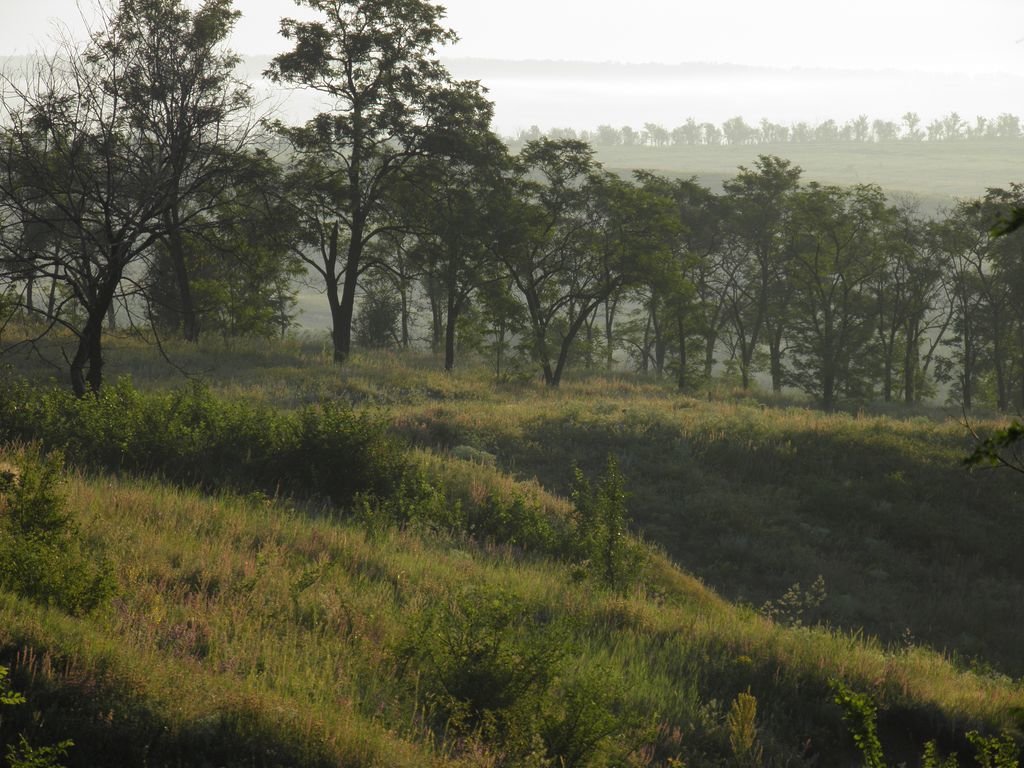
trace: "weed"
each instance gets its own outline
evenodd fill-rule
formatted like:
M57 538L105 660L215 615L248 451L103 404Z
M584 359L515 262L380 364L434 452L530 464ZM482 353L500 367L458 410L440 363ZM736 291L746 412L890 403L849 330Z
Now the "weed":
M732 703L726 722L730 747L737 768L759 768L763 762L763 748L758 742L757 714L757 699L748 691L738 694Z

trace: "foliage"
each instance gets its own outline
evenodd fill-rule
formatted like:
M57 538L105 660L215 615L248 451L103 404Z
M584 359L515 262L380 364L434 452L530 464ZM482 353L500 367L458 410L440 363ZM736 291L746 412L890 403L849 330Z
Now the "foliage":
M773 620L791 627L803 627L808 614L817 610L824 603L826 596L824 579L820 574L809 587L804 591L799 583L793 584L779 599L767 601L761 608L760 612Z
M114 583L110 562L84 545L81 536L66 509L66 500L60 488L62 461L57 453L45 458L29 451L15 471L0 472L0 587L32 600L56 606L72 614L87 613L106 601L113 593Z
M468 511L467 529L470 534L482 540L491 540L541 552L554 552L557 544L556 532L546 513L538 503L516 492L508 500L492 492L482 504Z
M40 747L33 747L24 736L20 736L18 745L11 744L7 746L6 759L8 768L60 768L61 763L57 762L67 756L67 752L75 743L71 740L64 740L55 745Z
M864 759L864 768L886 768L882 746L877 734L877 709L868 695L855 692L838 680L834 679L829 682L836 702L843 710L843 718ZM973 730L966 734L967 741L975 748L975 760L978 768L1018 768L1019 747L1010 735L984 736ZM937 745L933 740L925 744L922 756L922 768L956 768L959 764L956 753L942 758Z
M40 391L10 381L0 395L0 411L4 416L0 433L7 439L38 440L51 449L59 449L81 466L131 472L153 472L172 480L195 483L208 487L231 487L327 498L344 505L358 492L387 496L399 488L408 465L400 442L387 434L383 421L336 401L307 407L295 413L282 413L243 403L231 403L214 397L208 386L198 382L167 395L142 395L127 378L97 394L79 399L58 390Z
M420 624L414 625L399 650L399 656L416 662L421 672L422 693L435 726L460 732L478 731L486 738L527 751L531 746L528 734L534 729L542 698L556 674L556 667L566 652L563 634L557 627L535 617L527 605L514 595L500 590L480 588L467 590L426 612Z
M1024 438L1024 425L1015 419L1006 427L994 431L986 438L978 438L978 442L973 452L963 460L966 465L972 467L983 465L988 466L1004 466L1019 471L1024 471L1024 463L1021 456L1021 443Z
M640 729L636 715L630 715L626 702L626 685L620 672L607 666L597 666L564 672L549 693L539 731L547 754L558 765L567 768L581 768L585 766L622 760L630 751Z
M474 586L425 611L399 645L397 653L403 663L417 665L420 692L435 728L458 734L473 735L498 746L503 753L527 761L548 758L538 764L580 768L591 764L614 737L624 746L636 730L635 716L624 711L625 686L617 670L606 667L585 668L569 664L575 646L564 623L552 619L507 590Z
M69 739L63 740L53 746L33 747L24 734L17 734L17 744L8 743L5 752L5 768L61 768L58 760L65 757L68 751L75 743ZM22 705L27 703L26 697L13 690L7 678L9 671L7 667L0 665L0 707ZM3 720L2 710L0 710L0 724Z
M843 719L864 759L864 768L886 768L885 758L877 732L877 708L866 694L855 692L838 679L829 681L835 703L839 705L843 712Z
M579 468L575 468L571 496L574 507L574 541L572 545L576 558L588 574L609 588L623 591L633 584L642 565L643 553L628 537L628 518L625 504L626 496L623 477L613 456L609 455L604 472L594 486L590 483Z
M729 737L729 743L737 768L759 768L763 763L763 748L758 742L757 713L757 699L748 691L739 693L732 703L726 721Z
M1008 734L986 737L976 731L970 731L967 735L967 739L975 749L978 768L1019 768L1019 749L1014 739Z

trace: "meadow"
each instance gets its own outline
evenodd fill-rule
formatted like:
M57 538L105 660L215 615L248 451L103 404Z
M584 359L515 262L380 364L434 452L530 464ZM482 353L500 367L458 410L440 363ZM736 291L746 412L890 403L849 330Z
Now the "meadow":
M364 354L337 369L323 341L311 336L274 343L216 342L167 349L176 364L206 381L195 391L150 348L128 338L113 339L108 357L110 386L99 406L62 406L49 369L34 357L8 356L0 429L43 442L43 448L8 443L0 462L22 478L41 476L39 450L65 448L66 467L56 481L79 553L109 576L108 597L89 609L7 587L0 592L0 662L27 703L0 709L0 740L53 744L70 738L66 765L535 765L738 766L859 765L861 761L832 680L872 697L888 762L917 765L926 740L972 764L971 730L1020 738L1024 708L1018 638L1022 627L1021 480L1012 474L962 469L971 442L956 415L934 411L822 414L799 402L734 391L725 385L684 396L668 383L629 375L575 377L554 392L533 381L497 384L481 366L445 374L429 355ZM589 531L573 467L599 488L610 455L622 472L632 533L622 540L632 564L623 580L603 580L577 542ZM309 473L279 470L268 488L260 435L308 459ZM304 414L339 407L337 432L352 438L338 448L329 434L300 432ZM171 438L190 448L206 475L187 465L146 465ZM364 477L402 464L401 482L363 483ZM171 425L160 435L146 428L147 407ZM331 473L349 477L334 498Z
M983 196L989 187L1005 187L1024 175L1024 156L1017 140L993 139L972 141L923 142L837 142L707 146L703 145L595 147L598 158L607 168L625 173L638 168L681 177L696 176L700 182L714 189L719 189L722 181L734 177L738 166L751 167L759 155L775 155L789 160L804 169L804 180L836 185L877 184L892 198L903 196L918 199L925 213L951 207L957 199L973 199Z

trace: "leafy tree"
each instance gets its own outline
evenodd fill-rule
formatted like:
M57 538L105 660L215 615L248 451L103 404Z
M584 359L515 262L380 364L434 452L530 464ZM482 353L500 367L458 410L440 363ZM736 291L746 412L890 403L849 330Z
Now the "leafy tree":
M454 368L458 321L476 292L486 283L498 279L493 249L503 225L500 220L507 214L508 189L503 174L510 162L501 141L489 131L467 134L462 149L444 159L428 158L417 164L411 176L410 197L403 202L411 228L419 240L412 257L431 288L431 297L436 306L435 316L444 326L445 371Z
M582 142L541 140L527 144L517 158L515 173L517 205L511 210L499 255L527 309L530 325L533 354L541 366L546 384L555 388L560 382L574 341L587 319L616 286L619 278L617 273L608 281L595 252L590 225L593 178L598 168L591 148Z
M1011 337L1014 315L1010 307L1009 283L994 268L993 257L995 247L989 233L1007 207L1004 192L992 190L985 200L977 201L961 201L937 227L937 244L945 264L944 283L951 310L952 337L945 342L951 353L942 361L940 373L945 380L954 380L960 401L965 409L971 410L984 376L990 372L995 378L997 406L1005 410L1009 403L1009 385L1014 343ZM1003 240L1003 247L1012 248L1012 240Z
M772 358L771 368L774 389L781 389L781 358L789 295L787 261L789 250L788 222L790 214L790 200L797 190L802 169L781 158L761 155L750 170L741 166L736 177L724 183L729 211L728 227L731 234L732 264L728 266L729 280L725 295L735 351L744 389L749 387L756 350L764 337L768 335Z
M892 216L883 221L885 259L880 270L868 280L867 287L873 306L873 320L882 376L882 396L887 403L892 400L897 387L896 374L902 368L901 387L907 405L917 401L918 381L924 374L930 358L929 354L922 369L921 348L929 336L939 338L944 328L943 320L949 317L940 300L941 264L932 245L930 227L921 220L911 205L892 209Z
M0 195L11 217L23 228L43 230L55 245L43 255L28 253L29 264L9 251L3 267L8 273L53 279L63 290L63 297L52 313L52 321L65 327L78 341L69 361L71 387L78 396L101 387L103 323L122 287L128 271L164 233L164 216L174 195L174 179L168 157L130 110L132 96L129 80L134 51L129 47L111 44L107 30L117 31L108 24L83 49L66 42L56 56L39 62L23 83L8 79L1 107L8 127L0 160Z
M755 129L745 123L742 117L736 116L724 122L722 126L722 132L728 145L740 145L748 143L755 135Z
M920 122L920 118L918 114L914 112L908 112L903 115L901 119L905 127L904 140L917 141L923 139L924 135L919 129Z
M99 41L99 54L109 58L124 58L124 105L134 124L143 130L152 150L159 153L167 167L168 201L163 213L162 239L168 263L172 267L177 293L177 318L183 338L193 342L199 339L201 310L196 304L186 244L190 233L219 226L217 214L225 193L254 181L239 177L246 166L235 161L252 141L254 124L250 87L234 74L240 58L225 48L225 42L240 14L231 8L231 0L207 0L193 12L182 0L120 0L116 13Z
M147 277L144 290L149 317L157 331L191 327L197 337L201 329L231 336L267 337L284 334L294 319L295 281L305 273L292 248L299 231L281 194L282 176L279 164L260 154L236 158L238 187L222 190L216 200L211 200L205 215L192 217L187 230L179 233L189 285L190 303L187 311L181 302L179 263L173 252L170 237L153 248L146 257Z
M862 356L871 336L867 283L882 269L883 258L880 226L887 214L884 195L877 186L861 186L845 189L812 183L797 195L795 203L795 245L792 264L792 273L795 286L791 301L791 345L794 352L792 381L807 393L816 395L827 412L834 409L839 393L864 394L866 364Z
M426 155L445 155L450 134L469 125L486 129L491 109L475 82L454 82L435 56L437 47L456 40L454 32L441 26L444 9L421 0L296 0L318 14L314 21L283 18L280 31L295 47L275 57L266 73L274 82L310 88L327 98L330 107L299 128L277 127L294 148L298 178L291 188L296 193L308 187L318 215L306 218L307 244L317 250L309 260L325 279L332 318L335 361L343 363L350 353L356 290L368 244L380 234L398 228L387 199L414 159ZM300 196L295 207L303 209L310 201Z

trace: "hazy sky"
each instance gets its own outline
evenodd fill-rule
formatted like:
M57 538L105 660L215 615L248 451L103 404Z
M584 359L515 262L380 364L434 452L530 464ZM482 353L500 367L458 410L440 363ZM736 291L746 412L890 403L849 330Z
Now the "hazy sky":
M701 61L792 67L904 68L940 71L1024 73L1024 13L1023 0L858 0L855 4L821 0L711 0L628 0L447 0L448 21L463 39L448 55L468 56L674 63ZM45 43L55 17L77 27L77 0L0 0L0 53L28 53ZM285 0L235 0L243 15L233 46L242 53L270 53L283 46L276 33L279 16L297 13L294 4Z

